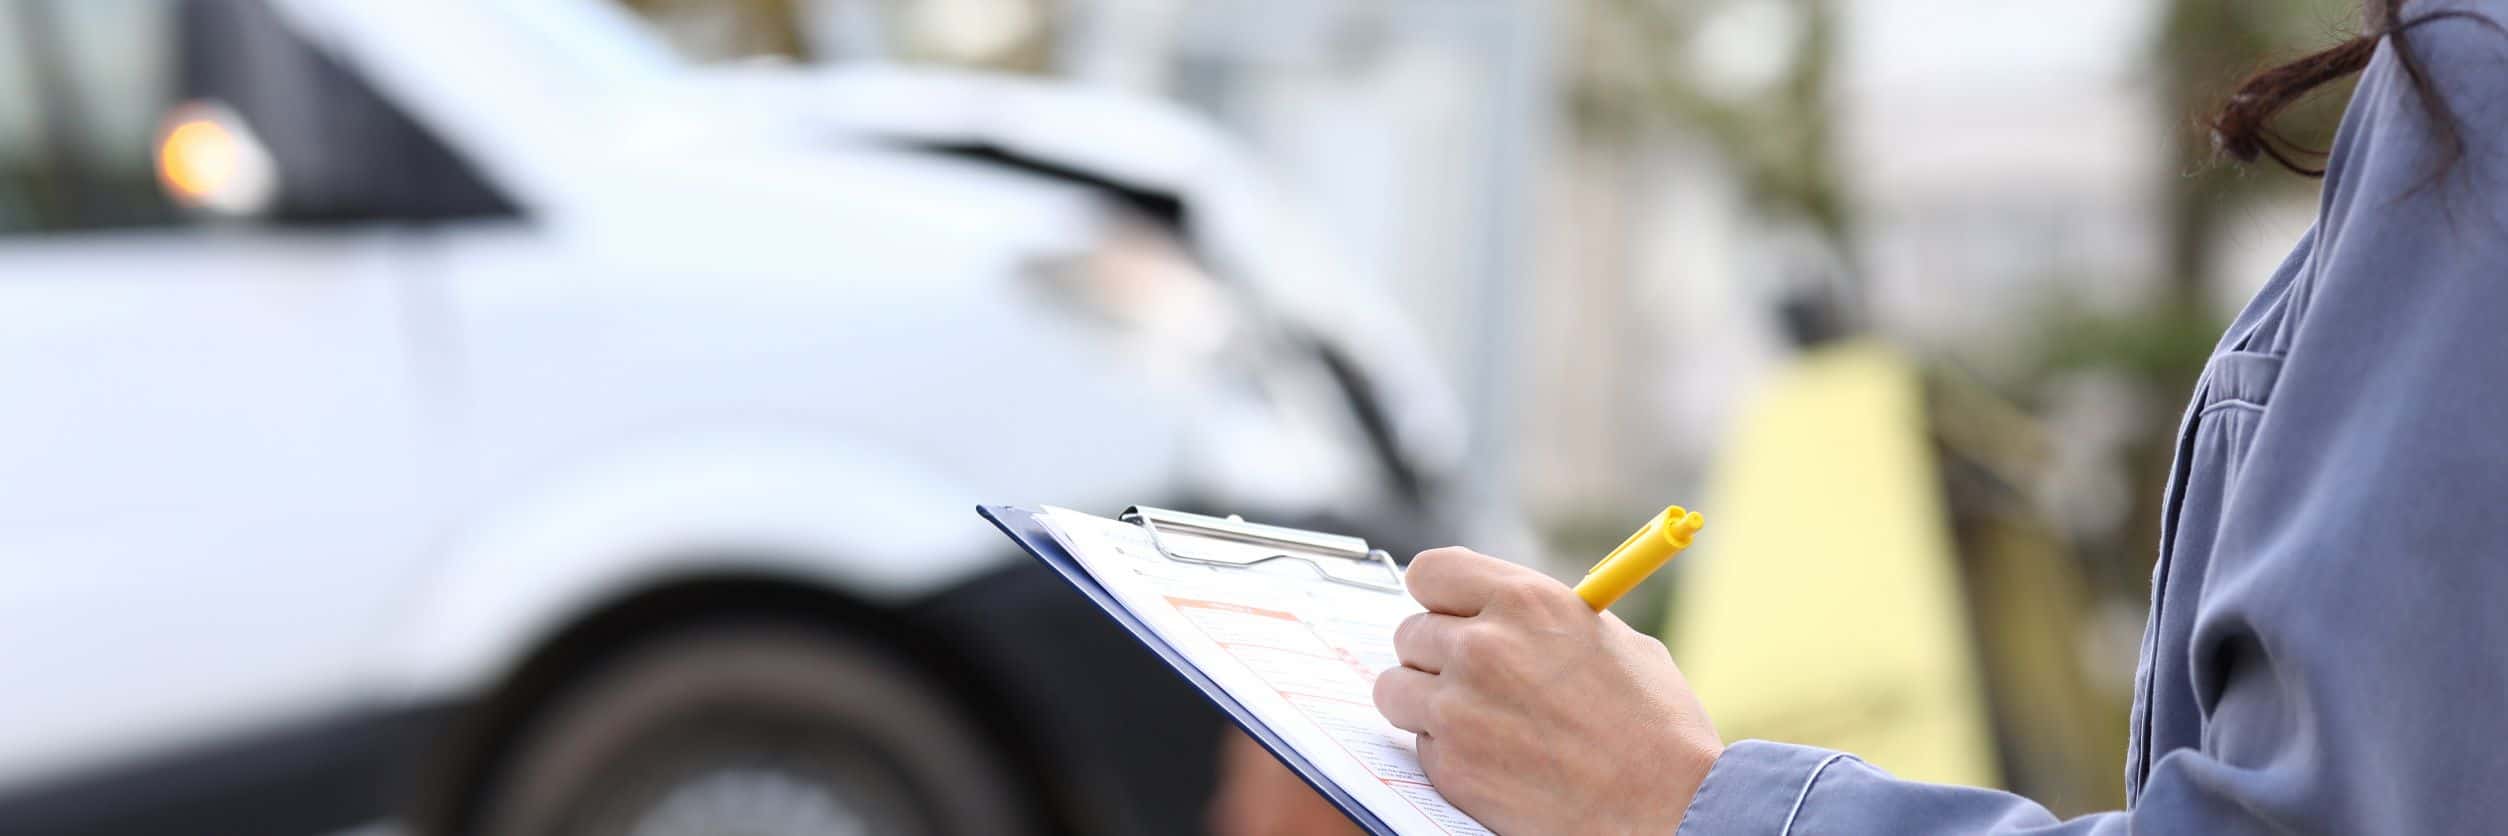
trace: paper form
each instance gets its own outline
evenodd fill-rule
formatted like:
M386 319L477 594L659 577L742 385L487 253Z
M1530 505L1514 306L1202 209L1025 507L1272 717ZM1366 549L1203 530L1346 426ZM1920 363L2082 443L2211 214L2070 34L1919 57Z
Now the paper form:
M1390 644L1400 620L1422 609L1406 595L1323 582L1309 568L1284 562L1251 567L1215 567L1170 561L1158 553L1147 532L1135 525L1059 508L1048 508L1041 517L1075 559L1132 613L1342 789L1400 834L1482 835L1490 832L1439 796L1418 767L1414 735L1389 725L1372 704L1375 674L1399 663Z

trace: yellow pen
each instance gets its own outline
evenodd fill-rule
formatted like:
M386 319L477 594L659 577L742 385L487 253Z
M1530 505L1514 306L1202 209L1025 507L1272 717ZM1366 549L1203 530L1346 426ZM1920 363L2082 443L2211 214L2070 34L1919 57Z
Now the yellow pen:
M1594 565L1575 587L1576 594L1598 612L1604 610L1689 546L1705 523L1702 514L1674 505L1667 508Z

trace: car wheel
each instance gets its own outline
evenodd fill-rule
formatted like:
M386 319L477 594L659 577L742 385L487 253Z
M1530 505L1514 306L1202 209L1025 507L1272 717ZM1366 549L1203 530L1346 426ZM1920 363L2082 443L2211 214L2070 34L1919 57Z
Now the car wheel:
M844 836L848 834L1021 834L1037 829L1005 760L937 687L913 669L857 643L797 626L751 625L706 628L653 641L601 666L562 691L517 738L518 745L494 779L479 821L489 836Z

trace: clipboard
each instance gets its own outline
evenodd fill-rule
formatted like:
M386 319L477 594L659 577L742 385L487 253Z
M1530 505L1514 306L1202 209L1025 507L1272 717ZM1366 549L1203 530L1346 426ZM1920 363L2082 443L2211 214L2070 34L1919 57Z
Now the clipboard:
M1145 529L1161 557L1181 563L1242 569L1281 560L1309 565L1321 580L1385 594L1404 595L1400 570L1385 551L1369 548L1363 539L1258 524L1134 505L1117 518ZM1399 832L1352 796L1115 597L1071 552L1034 509L980 504L976 511L1031 555L1055 571L1211 700L1241 729L1363 829L1374 836L1399 836Z

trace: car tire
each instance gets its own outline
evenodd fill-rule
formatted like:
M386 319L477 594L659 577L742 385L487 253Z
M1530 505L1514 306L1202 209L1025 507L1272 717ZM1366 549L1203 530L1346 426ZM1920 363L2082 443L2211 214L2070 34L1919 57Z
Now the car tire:
M889 655L822 630L773 624L706 627L656 639L614 658L562 690L522 731L485 797L477 831L490 836L672 836L717 833L808 836L851 834L1024 834L1039 829L1006 759L931 680Z

